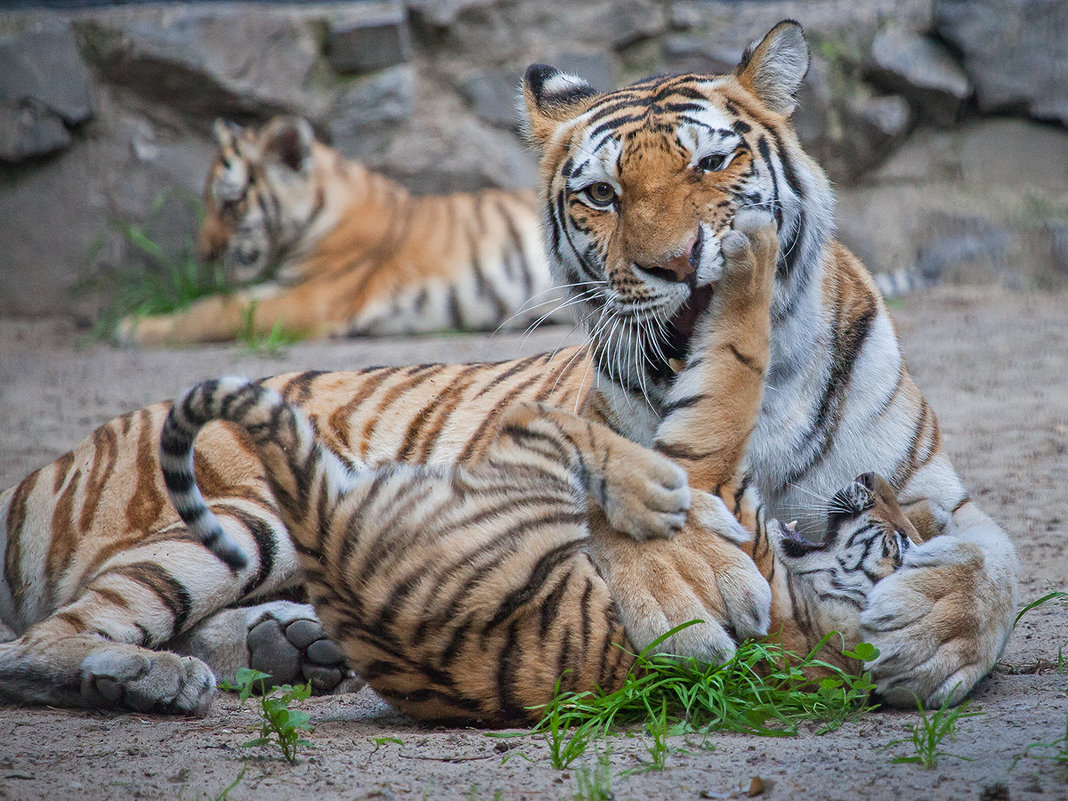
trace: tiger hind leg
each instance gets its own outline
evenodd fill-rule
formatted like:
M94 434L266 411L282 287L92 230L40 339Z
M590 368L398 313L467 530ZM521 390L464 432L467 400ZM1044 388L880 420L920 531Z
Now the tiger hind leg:
M323 628L311 605L284 600L276 600L253 606L223 609L202 621L192 629L166 644L166 649L182 655L195 656L207 664L220 682L234 683L238 669L249 668L267 673L266 686L301 683L309 683L314 694L354 692L364 684L346 665L340 651Z

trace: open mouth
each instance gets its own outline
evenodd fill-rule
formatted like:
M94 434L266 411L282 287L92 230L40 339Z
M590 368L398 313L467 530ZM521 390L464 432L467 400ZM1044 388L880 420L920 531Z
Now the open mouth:
M695 286L695 274L691 277L690 288L690 296L683 305L667 322L665 337L657 343L649 342L646 347L645 359L654 378L661 380L669 380L681 371L689 354L692 337L697 321L708 308L714 293L714 285Z
M810 552L827 548L834 541L834 533L829 527L821 541L811 541L797 531L796 521L787 524L779 523L779 539L782 552L787 556L793 558L799 558Z

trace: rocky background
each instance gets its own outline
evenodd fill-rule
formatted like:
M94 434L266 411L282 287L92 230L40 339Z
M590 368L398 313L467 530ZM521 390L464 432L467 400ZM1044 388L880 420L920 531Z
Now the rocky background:
M785 17L805 24L815 57L795 120L806 147L825 167L838 187L840 236L876 272L910 275L923 281L998 283L1012 288L1068 286L1068 4L1059 0L736 0L592 0L422 0L332 3L146 3L75 10L61 1L0 12L0 315L89 314L93 303L69 288L105 263L123 262L128 240L114 231L115 222L152 219L161 236L188 237L195 222L181 204L159 204L176 190L199 196L213 148L208 131L216 115L248 123L282 112L305 115L326 141L422 192L533 184L536 163L518 137L514 120L515 87L526 64L540 60L582 75L602 89L657 72L729 70L746 44Z

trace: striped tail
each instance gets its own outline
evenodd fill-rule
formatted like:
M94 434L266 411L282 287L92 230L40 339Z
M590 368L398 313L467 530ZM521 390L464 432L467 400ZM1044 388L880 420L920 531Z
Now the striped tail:
M160 462L165 483L173 505L190 532L236 573L247 566L248 558L235 541L224 531L199 490L194 474L193 443L201 428L213 420L226 420L244 427L256 443L271 482L283 496L299 501L304 487L299 476L307 466L322 459L323 454L309 420L275 392L241 377L225 377L196 384L176 400L162 427L160 442Z

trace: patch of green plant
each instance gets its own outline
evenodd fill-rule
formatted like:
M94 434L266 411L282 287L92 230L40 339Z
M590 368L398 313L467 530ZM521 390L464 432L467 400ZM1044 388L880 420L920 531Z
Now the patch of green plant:
M580 766L575 772L576 788L572 798L576 801L612 801L615 797L611 789L612 778L610 760L610 752L603 751L598 754L597 762L591 768L584 765Z
M115 340L118 326L123 319L170 313L187 308L204 296L231 291L220 267L200 265L191 237L186 236L180 245L166 245L155 239L151 231L164 209L173 203L182 203L198 225L203 213L199 200L187 193L170 190L158 194L144 222L112 220L91 247L87 260L92 263L99 254L109 233L117 233L127 245L131 256L126 264L105 270L98 275L76 283L72 290L77 293L99 292L108 298L107 304L101 311L90 332L90 339Z
M594 742L620 728L637 724L656 731L650 752L654 760L666 757L666 733L705 733L725 730L780 737L796 735L800 723L822 722L820 733L835 729L844 722L874 708L867 703L874 686L868 671L855 676L816 658L818 652L835 634L829 634L808 655L800 656L772 643L744 642L731 659L720 665L708 665L655 652L662 642L693 622L672 629L636 656L636 660L620 688L611 692L561 692L559 683L553 700L545 706L542 718L531 731L544 734L548 742L551 762L557 770L568 766ZM866 642L843 654L866 661L876 658L878 651ZM806 677L805 670L820 667L830 675L817 683Z
M1045 760L1050 760L1068 769L1068 716L1066 716L1064 736L1056 740L1045 743L1038 742L1029 744L1025 749L1024 753L1019 755L1013 760L1013 769L1021 759L1028 757ZM1039 751L1033 754L1032 751Z
M984 713L967 711L970 704L970 700L955 707L950 706L951 695L942 704L937 710L930 711L925 709L922 702L917 697L917 705L921 718L919 724L909 724L910 738L899 739L887 744L884 748L890 748L901 743L911 743L915 753L910 755L897 757L890 761L894 764L918 764L927 769L931 769L937 766L939 758L947 756L966 761L972 761L968 758L940 750L943 739L955 740L957 724L962 719L981 715Z
M298 333L284 328L280 320L276 320L268 334L260 334L256 332L255 321L256 301L252 301L242 312L242 326L237 336L237 340L241 343L253 354L272 357L280 355L287 347L299 341L303 337Z
M310 684L293 686L286 684L267 690L264 682L270 675L253 669L243 668L237 671L234 684L220 683L220 689L237 692L242 704L257 691L261 723L259 736L243 744L242 747L258 747L276 744L290 764L295 764L298 747L312 747L311 743L301 736L303 732L310 733L313 729L309 722L311 716L304 711L288 709L290 704L306 700L311 694Z
M1033 609L1040 607L1050 602L1057 601L1063 604L1068 604L1068 592L1053 590L1036 600L1029 603L1023 607L1014 620L1013 629L1017 625L1022 617Z

